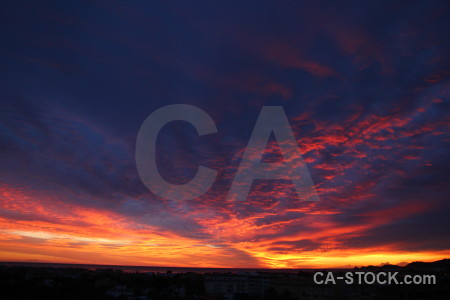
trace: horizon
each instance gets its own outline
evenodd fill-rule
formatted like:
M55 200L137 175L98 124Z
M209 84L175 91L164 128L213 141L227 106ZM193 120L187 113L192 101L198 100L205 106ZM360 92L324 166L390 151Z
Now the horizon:
M0 3L2 42L0 53L0 261L43 261L66 264L142 266L169 265L180 268L315 269L435 261L450 257L450 6L448 1L379 2L373 3L295 3L223 1L186 3L101 1L94 3L35 2L26 0Z
M281 270L291 271L312 270L310 271L321 270L347 270L356 268L379 267L390 266L405 267L413 263L434 263L447 260L450 260L450 258L445 258L435 261L414 261L409 263L405 262L400 264L391 264L387 263L379 265L353 266L344 267L326 268L257 268L238 268L216 267L188 267L166 266L142 265L115 265L93 264L67 263L48 262L16 261L0 261L0 265L16 265L21 266L38 265L53 266L51 265L66 266L72 266L95 267L116 267L119 269L129 268L144 269L146 268L151 269L200 269L223 270L264 270L268 271L272 270L277 271L275 270L283 271Z

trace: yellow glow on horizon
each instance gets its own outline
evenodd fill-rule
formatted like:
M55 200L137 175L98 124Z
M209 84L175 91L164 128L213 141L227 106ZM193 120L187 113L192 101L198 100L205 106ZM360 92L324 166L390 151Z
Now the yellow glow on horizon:
M379 223L385 222L385 214L374 214L376 222L355 226L327 222L325 215L311 215L307 221L309 226L313 231L304 231L287 235L278 234L278 229L295 221L281 221L269 224L258 225L257 219L267 216L267 211L259 215L240 219L235 216L228 219L208 218L200 220L208 237L204 239L184 236L171 231L145 224L110 211L91 208L79 207L45 198L31 197L19 191L6 188L0 191L0 208L27 216L16 220L0 217L0 261L19 261L143 266L195 267L252 268L337 268L372 265L409 263L415 261L433 261L450 257L450 250L440 251L424 251L408 252L402 251L402 244L387 245L382 248L345 248L341 245L339 237L360 236L368 229ZM277 243L292 243L308 239L326 240L329 249L313 249L305 251L293 250L288 247L276 250ZM265 239L255 239L255 236L270 236ZM413 207L409 212L413 213L421 207Z

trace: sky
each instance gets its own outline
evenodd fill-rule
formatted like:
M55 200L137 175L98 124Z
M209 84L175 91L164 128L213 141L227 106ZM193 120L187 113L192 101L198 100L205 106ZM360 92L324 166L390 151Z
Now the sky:
M0 18L0 261L12 261L189 267L278 268L316 268L408 263L416 260L431 261L450 257L450 4L446 1L308 1L18 1L1 1ZM290 179L255 179L245 202L227 198L260 113L265 106L282 106L296 140L286 146L297 151L299 159L287 160L272 133L261 161L288 164L292 170L307 169L320 201L301 201ZM217 126L217 133L199 136L191 123L179 120L167 123L159 132L156 144L156 165L163 179L173 184L189 183L201 165L217 171L217 176L209 191L191 200L165 199L149 190L138 175L135 155L138 132L148 116L157 110L171 104L193 105L208 114Z

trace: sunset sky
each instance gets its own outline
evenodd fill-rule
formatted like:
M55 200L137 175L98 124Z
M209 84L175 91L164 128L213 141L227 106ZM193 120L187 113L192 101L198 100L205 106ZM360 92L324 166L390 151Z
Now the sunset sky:
M306 3L295 1L1 1L0 10L0 261L199 267L312 268L391 264L450 258L450 3L446 1L311 1ZM227 195L262 107L283 106L319 197L319 202L301 202L289 180L256 180L246 201L229 201ZM154 195L139 178L135 158L136 137L143 122L154 111L169 104L190 104L210 114L219 132L199 137L194 127L183 121L169 122L158 135L156 160L162 177L175 184L188 183L201 164L219 172L212 189L194 200L167 200ZM268 162L284 161L275 138L269 139L264 160Z

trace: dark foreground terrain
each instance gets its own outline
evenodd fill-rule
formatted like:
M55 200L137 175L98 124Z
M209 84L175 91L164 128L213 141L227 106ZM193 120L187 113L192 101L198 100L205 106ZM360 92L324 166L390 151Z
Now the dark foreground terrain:
M346 284L342 282L323 284L316 284L313 280L314 271L275 273L266 271L242 272L214 272L206 273L184 272L180 273L164 272L125 272L119 269L98 269L94 270L76 267L58 267L0 264L0 299L132 299L151 300L162 299L166 300L177 299L260 299L266 300L323 299L450 299L450 259L430 263L412 263L404 267L392 266L355 268L352 272L399 272L399 279L406 275L431 274L436 275L436 284L431 285L357 284ZM335 272L335 276L344 275L343 271Z

